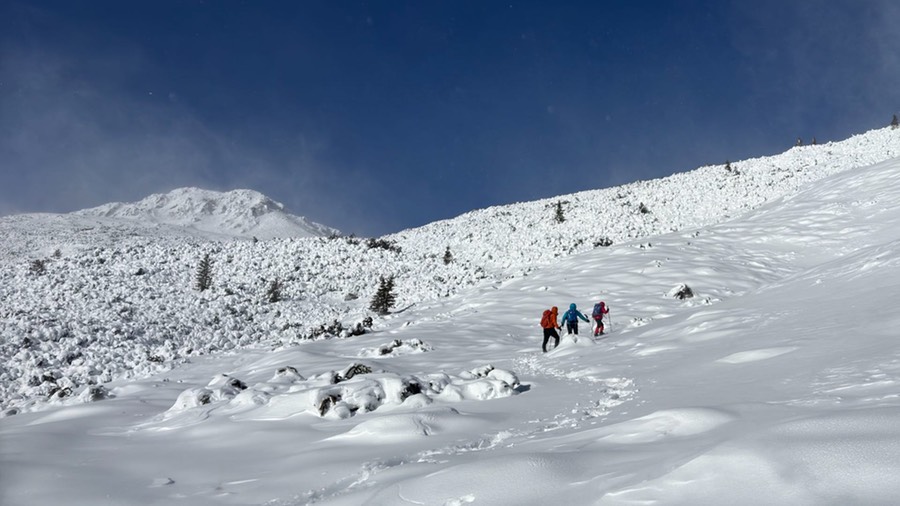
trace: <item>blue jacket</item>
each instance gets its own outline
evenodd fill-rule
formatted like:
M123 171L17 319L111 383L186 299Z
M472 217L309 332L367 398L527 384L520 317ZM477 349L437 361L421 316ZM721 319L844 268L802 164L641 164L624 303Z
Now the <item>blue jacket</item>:
M572 303L569 307L569 310L562 316L562 321L567 323L572 322L577 322L578 317L579 318L586 322L590 321L580 312L576 308L576 304Z

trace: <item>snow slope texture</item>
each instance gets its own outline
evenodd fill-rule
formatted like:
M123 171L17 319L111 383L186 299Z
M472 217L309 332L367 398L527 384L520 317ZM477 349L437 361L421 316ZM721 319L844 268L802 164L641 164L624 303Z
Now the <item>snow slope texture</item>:
M113 203L73 213L77 215L111 218L121 218L148 223L174 225L212 234L262 239L336 235L336 230L285 212L284 206L255 191L245 189L220 192L195 188L179 188L165 194L155 194L135 203Z
M461 287L452 297L427 298L412 281L403 286L423 297L414 305L377 321L375 331L361 336L267 347L281 327L273 323L300 301L262 305L224 292L200 295L185 288L181 306L175 287L153 309L154 320L135 308L135 330L195 319L198 326L181 341L173 331L171 343L199 342L204 319L221 318L212 328L233 333L234 347L186 357L168 369L114 378L100 389L25 408L22 413L0 419L0 486L4 504L379 505L434 504L536 505L559 501L574 504L891 505L900 494L900 346L896 302L900 289L900 159L866 167L850 168L764 205L738 219L581 252L529 270L529 275ZM564 336L559 348L542 354L537 323L542 308L574 302L584 309L600 298L610 304L609 334L595 340L585 334ZM318 255L342 255L342 248L361 247L345 258L372 256L352 266L392 264L404 254L337 240L316 242ZM130 267L127 255L105 251L76 259L108 259L83 266L88 273ZM112 331L106 343L118 353L129 353L149 336L122 337ZM89 298L97 307L128 308L126 292L113 292L124 300ZM28 348L34 358L48 344L70 338L49 334ZM103 311L73 304L66 314L88 318ZM338 307L327 292L305 303ZM691 286L694 296L681 299L670 296L681 285ZM221 258L241 258L242 250L222 246ZM256 327L266 330L242 345L239 336ZM155 247L191 255L198 251L154 243ZM100 367L99 359L80 357L80 366ZM250 281L223 267L219 276ZM103 295L106 283L82 289ZM14 310L3 321L24 322ZM17 355L10 363L21 365L31 358ZM272 255L272 269L287 257Z
M793 148L782 155L732 163L731 169L708 167L662 179L550 199L483 210L372 241L349 238L298 238L253 242L189 235L170 226L156 228L141 220L75 215L23 215L0 219L0 256L5 267L0 274L0 409L29 410L116 378L140 377L173 367L196 356L253 347L275 348L302 343L321 326L337 321L349 327L372 315L368 306L380 276L396 276L398 309L413 307L475 287L492 288L573 254L605 249L598 239L609 239L615 244L642 236L640 247L652 247L651 236L731 219L734 215L792 195L809 183L900 152L900 130L875 130L838 143ZM187 190L149 198L140 206L103 205L97 213L190 217L209 195L231 198L206 213L217 224L235 217L263 213L273 205L256 192L237 191L226 194ZM212 289L201 293L193 289L196 266L205 253L211 255L214 277ZM283 282L284 301L274 305L266 302L266 290L274 279ZM551 203L566 200L566 221L555 222ZM34 261L44 261L46 273L38 276L32 269ZM582 235L584 231L603 231L594 243ZM651 212L643 213L634 207L642 202ZM448 247L453 260L443 261Z

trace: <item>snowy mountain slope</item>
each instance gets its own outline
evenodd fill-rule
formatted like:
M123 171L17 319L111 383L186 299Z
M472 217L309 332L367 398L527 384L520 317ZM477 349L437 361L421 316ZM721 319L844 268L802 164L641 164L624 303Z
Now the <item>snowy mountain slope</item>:
M792 194L805 182L850 169L853 164L885 156L900 150L900 130L875 130L840 143L792 149L781 156L733 163L740 176L715 166L664 179L559 198L568 201L566 222L555 223L548 201L493 208L389 236L374 246L357 239L306 238L266 241L215 241L188 235L170 227L138 221L88 216L25 215L1 219L3 269L0 273L0 395L0 407L18 411L38 409L48 400L120 377L141 377L204 354L254 347L282 347L305 341L317 327L337 320L349 327L370 315L368 306L380 275L397 275L398 309L423 304L477 286L491 287L577 252L596 248L579 234L602 223L605 236L617 242L642 234L658 234L692 224L725 220L738 210L756 207L765 200ZM193 280L200 257L211 254L214 276L213 289L202 293L193 290ZM781 276L780 269L769 262L736 254L737 259L756 265L762 276ZM283 281L285 302L266 304L265 291L274 279ZM183 216L198 203L190 198L165 213ZM31 261L46 260L46 274L34 275ZM654 209L648 215L635 211L633 204L643 202ZM148 199L147 209L169 208L158 199ZM448 244L455 261L445 265L442 256ZM100 214L125 212L113 205ZM599 248L603 256L624 250Z
M336 230L285 212L284 206L253 190L233 190L225 193L195 188L180 188L165 194L154 194L136 203L113 203L72 213L81 216L93 216L111 218L122 218L147 223L173 225L220 236L228 236L263 239L336 235Z
M740 219L575 254L521 276L461 290L451 297L428 299L378 322L376 332L356 337L198 357L171 370L107 383L109 399L64 399L51 408L0 419L0 485L7 504L331 504L544 504L551 500L580 504L893 504L899 494L900 348L895 301L900 292L900 159L830 176L788 197L772 201ZM611 305L611 333L599 339L565 337L559 348L542 355L536 323L543 307L577 302L584 310L600 297ZM218 295L198 297L192 310L158 307L157 314L180 311L199 319L214 316ZM681 301L669 295L680 283L690 284L697 296ZM318 240L300 243L330 245L333 255L352 244ZM374 371L347 378L353 362L366 364ZM394 254L375 248L354 255L383 254L387 264ZM330 395L338 397L323 414L318 411ZM124 351L136 343L110 340ZM393 339L404 344L381 355Z
M122 219L64 214L35 213L0 217L0 235L6 239L0 246L0 255L11 265L38 259L46 259L56 255L56 249L63 256L70 257L80 255L98 248L113 248L127 241L136 242L160 241L176 243L180 241L199 242L208 243L209 239L196 232L191 232L181 227Z
M814 181L853 168L866 166L900 156L900 130L885 128L852 137L844 141L825 144L795 147L782 154L730 163L730 170L724 165L709 166L659 179L638 182L617 187L583 192L536 201L472 211L454 219L437 222L389 236L405 248L425 249L422 245L449 245L457 258L484 266L488 271L500 270L514 272L521 267L552 262L561 256L596 248L605 238L615 243L713 224L737 217L774 199L794 193ZM565 221L560 224L553 220L556 202L562 202ZM649 212L641 212L641 204Z

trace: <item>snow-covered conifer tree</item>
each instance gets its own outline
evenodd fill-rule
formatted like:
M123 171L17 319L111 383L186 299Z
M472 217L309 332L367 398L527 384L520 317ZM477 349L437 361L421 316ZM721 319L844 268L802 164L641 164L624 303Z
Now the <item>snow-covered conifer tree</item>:
M380 315L388 314L390 309L394 305L396 297L394 291L394 277L392 276L386 278L382 275L380 278L379 287L370 304L370 309Z
M195 288L200 291L204 291L210 288L212 282L211 261L208 253L206 253L198 266L195 279Z

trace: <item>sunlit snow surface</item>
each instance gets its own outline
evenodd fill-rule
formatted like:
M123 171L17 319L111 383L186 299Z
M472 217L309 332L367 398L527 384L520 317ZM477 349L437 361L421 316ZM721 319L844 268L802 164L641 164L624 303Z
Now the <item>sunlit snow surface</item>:
M178 225L199 234L213 237L225 235L235 237L264 239L332 235L339 231L285 212L283 205L253 190L233 190L225 193L195 188L180 188L165 194L154 194L138 202L130 203L113 203L73 213L77 215L132 220L145 224Z
M271 505L532 504L895 504L900 494L900 316L900 131L885 129L834 144L797 148L777 157L732 163L741 176L714 166L663 180L481 211L392 236L400 253L342 239L213 240L98 217L21 216L2 219L2 375L4 418L0 419L0 502L5 505L267 504ZM585 313L599 299L611 306L609 333L592 340L587 324L546 355L540 352L540 311L575 302ZM297 335L336 318L347 325L362 320L381 274L397 274L398 308L362 336L303 341ZM207 251L214 260L214 289L200 293L191 287L198 260ZM285 281L285 301L265 303L266 283L277 277ZM566 200L566 222L554 223L552 205ZM30 260L48 258L44 275L30 272ZM695 296L681 300L672 296L684 284ZM611 247L593 247L598 236L612 239ZM445 266L442 256L449 245L455 260ZM633 209L643 202L651 213Z

